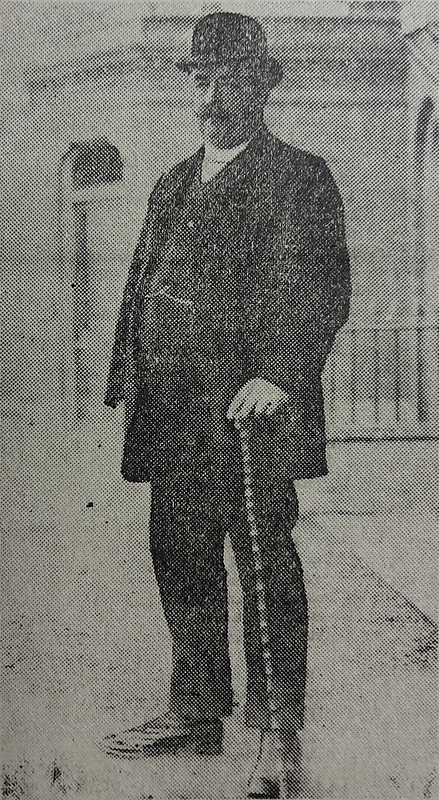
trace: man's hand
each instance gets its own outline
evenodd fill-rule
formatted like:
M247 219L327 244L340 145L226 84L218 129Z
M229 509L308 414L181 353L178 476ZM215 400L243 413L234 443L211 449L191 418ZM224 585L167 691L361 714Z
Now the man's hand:
M284 403L288 400L288 394L275 385L264 379L256 378L247 382L236 394L229 407L227 414L227 418L231 420L240 420L247 417L252 411L257 417L262 414L271 415Z

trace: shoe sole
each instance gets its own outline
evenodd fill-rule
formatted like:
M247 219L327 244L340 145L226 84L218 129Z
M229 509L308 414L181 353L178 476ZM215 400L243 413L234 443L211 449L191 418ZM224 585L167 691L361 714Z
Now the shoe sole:
M259 791L252 792L250 791L247 792L247 798L251 798L260 800L265 799L271 799L269 800L280 798L280 784L276 782L267 782L265 787Z
M158 756L163 755L191 755L206 756L221 755L223 751L223 727L221 723L211 727L203 726L203 730L191 732L165 739L160 739L135 746L112 746L111 741L104 740L97 745L107 755L118 758L128 758L132 759Z

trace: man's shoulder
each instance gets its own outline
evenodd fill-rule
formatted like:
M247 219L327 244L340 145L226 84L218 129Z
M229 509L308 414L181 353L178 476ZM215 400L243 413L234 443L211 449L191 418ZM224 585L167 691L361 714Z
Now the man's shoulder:
M317 168L323 160L321 157L309 151L300 148L293 144L288 143L274 134L270 134L271 146L277 157L286 163L302 164L306 165L310 168Z
M271 133L270 138L270 148L269 159L275 168L276 174L281 181L291 180L297 183L298 180L305 183L324 182L332 180L331 173L323 157L312 152L300 148L292 144L289 144Z
M197 151L175 164L168 170L162 174L156 185L155 189L159 191L161 190L165 192L170 189L182 183L186 177L193 173L201 156L201 149L198 149Z

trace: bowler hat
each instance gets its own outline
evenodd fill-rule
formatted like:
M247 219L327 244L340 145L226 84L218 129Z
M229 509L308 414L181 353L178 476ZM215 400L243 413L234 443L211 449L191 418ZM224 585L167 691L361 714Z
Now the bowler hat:
M209 68L234 64L245 64L267 77L271 89L282 80L282 68L278 61L268 55L268 50L266 36L259 22L254 18L236 13L226 12L216 12L205 16L196 23L193 33L190 57L177 63L177 67L188 74L195 69Z

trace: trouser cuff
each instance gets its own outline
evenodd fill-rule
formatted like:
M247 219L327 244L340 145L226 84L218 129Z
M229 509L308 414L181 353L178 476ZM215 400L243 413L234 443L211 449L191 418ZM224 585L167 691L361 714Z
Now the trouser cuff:
M189 695L179 695L171 696L170 701L170 710L191 720L201 721L205 720L216 719L231 715L233 708L233 696L230 694L224 697L207 698L197 697L193 697Z
M281 730L294 732L302 729L304 725L304 703L300 701L291 700L277 707L274 716ZM266 698L254 698L247 701L245 708L245 722L248 727L264 729L270 729L272 722L270 712Z

